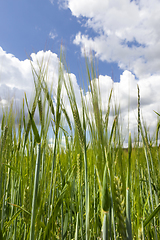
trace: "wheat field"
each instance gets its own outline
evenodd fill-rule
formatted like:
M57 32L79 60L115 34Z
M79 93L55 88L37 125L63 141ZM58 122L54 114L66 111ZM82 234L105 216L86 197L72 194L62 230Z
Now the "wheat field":
M76 97L71 79L65 79L61 65L59 67L59 74L57 90L55 94L56 98L56 105L53 101L52 92L45 80L46 68L40 64L38 72L33 68L33 76L35 87L35 95L30 103L25 94L21 109L16 114L12 103L8 108L3 110L3 117L1 123L0 150L0 239L10 240L27 239L33 240L66 239L124 239L160 239L160 206L159 202L160 194L160 151L157 145L153 146L149 140L150 136L141 120L140 113L140 95L137 89L137 114L138 118L137 125L137 136L128 135L128 148L124 150L119 121L119 110L115 107L114 113L115 117L111 128L109 128L110 106L112 94L111 90L105 115L102 111L99 90L94 83L95 73L93 65L86 64L88 75L88 83L90 90L92 112L91 116L88 104L81 94L81 112L77 105ZM63 101L62 92L63 86L67 94L73 119L71 119ZM54 138L54 143L51 148L48 143L48 132L51 127ZM160 122L158 120L155 138L158 142ZM35 114L38 114L39 122L39 128L35 119ZM61 145L62 137L65 138L65 147ZM138 146L141 137L142 147Z

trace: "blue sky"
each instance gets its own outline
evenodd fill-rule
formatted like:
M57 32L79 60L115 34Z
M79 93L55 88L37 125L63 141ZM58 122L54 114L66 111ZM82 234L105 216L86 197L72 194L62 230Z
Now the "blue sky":
M79 31L92 37L95 37L97 34L93 29L85 27L85 17L76 18L76 16L73 16L71 10L68 8L64 8L55 0L52 4L49 0L43 1L45 0L22 0L24 1L17 0L15 1L9 0L1 2L0 15L0 32L1 30L0 46L8 53L12 53L16 57L21 60L25 60L33 51L37 52L41 50L50 50L55 53L60 54L60 49L61 43L64 45L66 54L67 62L69 66L70 71L74 73L79 79L81 72L80 65L84 66L84 57L82 57L79 46L73 43L74 38ZM119 81L119 77L122 71L114 62L110 63L99 61L98 63L99 73L108 75L113 76L115 81Z
M30 0L2 0L0 6L0 107L7 106L11 98L17 102L21 103L24 96L24 90L29 96L33 90L33 82L30 63L27 56L30 56L32 62L36 67L37 59L41 60L43 56L50 59L49 71L48 76L55 81L55 89L57 82L59 57L61 43L63 46L67 63L76 94L78 103L80 99L79 93L82 77L85 80L86 75L84 53L88 54L92 51L95 55L98 64L99 80L99 84L101 91L101 98L104 109L106 108L109 94L112 86L114 90L113 107L116 101L120 104L122 123L126 129L128 125L128 119L130 119L130 128L132 132L136 129L137 103L137 83L140 87L141 99L141 109L144 119L149 127L153 130L156 125L157 119L153 110L160 112L160 97L159 93L160 85L160 0L104 0ZM87 92L85 97L89 99L89 93Z

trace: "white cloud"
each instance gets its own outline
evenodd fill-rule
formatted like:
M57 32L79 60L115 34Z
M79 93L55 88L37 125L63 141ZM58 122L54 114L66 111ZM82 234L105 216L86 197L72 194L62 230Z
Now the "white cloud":
M0 84L4 84L12 88L17 87L15 88L22 89L28 89L28 85L29 87L31 84L31 67L30 62L28 59L24 61L21 61L13 56L12 54L7 54L0 46Z
M99 82L103 112L104 114L107 110L108 100L111 89L113 87L112 105L114 109L115 103L120 106L121 111L120 120L124 130L123 132L126 136L128 132L128 117L129 119L129 126L132 133L137 132L137 84L139 85L141 98L141 112L144 120L150 128L152 133L155 129L157 121L157 117L153 110L160 112L159 98L159 92L160 86L159 75L153 75L146 78L141 78L137 80L134 74L129 71L125 70L120 77L120 82L114 83L111 78L112 77L100 75L95 81ZM21 61L11 54L8 54L0 47L0 106L6 106L13 99L16 101L17 105L21 105L25 90L29 97L34 91L33 79L31 69L31 63L38 69L38 61L39 63L43 62L48 65L47 80L50 86L53 81L53 96L57 88L58 76L59 60L58 56L50 51L45 52L41 51L31 54L31 62L28 60ZM65 80L69 76L72 82L77 102L78 107L81 111L81 100L80 89L76 77L72 72L68 75L65 71L64 74ZM72 121L70 105L64 86L62 87L62 93L64 105ZM90 101L90 93L88 92L84 95L84 99L88 102ZM114 115L111 107L110 128L113 122Z
M49 37L53 40L58 36L55 30L53 32L52 30L49 34Z
M31 64L38 72L39 66L38 68L38 64L41 64L43 62L47 65L47 61L50 61L50 65L48 67L48 74L49 85L54 79L55 83L55 87L57 85L58 73L59 60L56 54L51 53L50 51L44 52L45 51L40 51L36 54L37 53L32 53L30 57L31 59L27 59L23 61L21 61L13 55L5 52L0 46L0 108L3 107L7 107L13 100L17 108L21 107L22 105L22 99L24 98L24 94L26 91L27 98L30 99L33 95L35 91L33 78Z
M133 136L137 131L138 107L137 109L138 101L138 94L137 85L139 85L140 91L141 116L141 120L143 120L149 128L152 135L155 130L157 122L157 117L153 110L160 112L159 98L160 81L157 82L158 76L151 76L145 79L141 79L137 80L133 74L129 71L125 70L120 77L120 82L113 82L109 76L104 76L100 75L96 81L99 86L101 95L102 108L104 115L107 111L109 95L112 87L113 91L111 105L112 106L111 111L109 125L111 127L113 123L113 120L115 116L114 110L115 104L120 107L120 115L119 120L121 127L122 125L123 133L124 137L126 137L128 133L128 126L130 132L131 130ZM86 98L89 103L90 101L90 93L87 93Z
M30 60L26 59L25 61L21 61L17 58L11 54L6 53L0 46L0 109L6 107L10 105L13 100L16 107L17 111L21 105L22 107L22 101L25 92L27 93L27 97L31 98L30 97L33 91L34 87L32 75L31 68ZM2 112L0 112L0 119L2 116Z
M85 35L80 32L75 37L74 43L80 46L82 50L94 50L96 54L101 60L105 60L109 62L117 62L122 69L128 69L133 71L137 77L147 77L151 74L160 74L160 30L159 26L160 18L160 0L142 0L136 1L124 0L118 1L120 0L83 0L79 1L75 0L68 0L67 2L72 14L78 18L82 17L86 17L86 28L92 28L97 34L97 36L93 38L91 36Z
M60 9L67 9L68 7L68 1L66 0L57 0L58 4Z

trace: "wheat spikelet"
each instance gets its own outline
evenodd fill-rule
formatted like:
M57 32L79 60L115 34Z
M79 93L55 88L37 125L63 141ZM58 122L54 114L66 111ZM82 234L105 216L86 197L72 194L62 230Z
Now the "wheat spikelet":
M115 192L115 201L114 203L115 207L115 211L117 222L117 231L119 234L119 238L117 239L126 239L126 232L125 215L125 200L123 195L122 194L122 185L121 181L119 177L115 176L114 178Z
M81 167L80 158L80 154L77 154L77 179L78 185L79 187L81 173Z
M29 186L25 188L24 195L24 209L28 211L29 212L31 212L31 202L30 191ZM30 222L30 215L26 212L24 212L24 220L26 224L29 224Z
M84 147L84 136L81 124L79 117L78 110L77 109L73 109L73 115L75 123L78 133L81 147L82 147L82 151Z

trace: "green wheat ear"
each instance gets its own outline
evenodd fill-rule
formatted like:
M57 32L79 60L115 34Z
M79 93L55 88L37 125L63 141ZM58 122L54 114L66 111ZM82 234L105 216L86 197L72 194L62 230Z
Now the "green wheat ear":
M115 195L115 199L114 204L115 208L115 212L117 223L117 237L119 234L119 238L122 239L126 239L126 232L125 215L125 199L122 193L123 192L123 188L122 183L120 177L116 176L114 178Z
M24 194L24 209L25 209L29 212L31 212L31 208L32 204L30 194L30 190L28 185L25 189ZM27 226L28 225L30 224L30 215L26 212L24 212L24 220Z
M81 161L80 154L78 154L77 157L77 178L78 190L79 192L81 178Z

